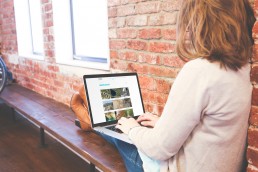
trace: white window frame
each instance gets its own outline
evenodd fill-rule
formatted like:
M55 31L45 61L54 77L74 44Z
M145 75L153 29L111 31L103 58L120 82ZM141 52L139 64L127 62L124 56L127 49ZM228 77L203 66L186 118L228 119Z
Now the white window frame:
M39 5L39 6L38 10L30 10L29 4L29 0L14 0L15 19L16 21L16 28L18 47L18 52L19 56L40 60L44 60L44 49L43 34L41 5ZM32 29L37 29L37 33L38 38L33 37L33 33ZM37 16L37 19L33 21L39 21L37 22L32 22L32 20L31 16L34 16L33 17ZM35 51L34 45L39 47L35 49L39 49L43 51L41 52ZM37 40L37 43L33 43L33 41ZM38 0L39 2L41 4L41 0ZM33 24L37 24L35 25L33 27ZM31 0L34 1L36 0Z
M75 53L73 32L72 25L73 22L71 14L71 4L70 0L52 0L53 12L54 32L55 48L55 52L56 62L60 64L64 64L66 65L82 67L98 69L105 70L109 70L110 63L109 44L108 34L107 33L107 49L105 50L99 50L99 49L96 51L105 51L106 53L106 62L99 62L95 61L90 58L86 61L82 60L78 60L78 56L74 55ZM106 28L108 33L108 25L108 23Z

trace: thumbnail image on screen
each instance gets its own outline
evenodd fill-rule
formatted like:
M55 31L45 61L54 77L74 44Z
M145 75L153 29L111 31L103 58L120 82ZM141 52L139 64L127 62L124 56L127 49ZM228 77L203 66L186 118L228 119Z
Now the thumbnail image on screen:
M102 99L108 99L117 98L130 96L129 89L126 87L122 88L107 89L101 90L101 95Z
M111 121L118 120L122 117L127 117L125 118L133 117L134 115L133 113L133 109L125 109L127 110L122 110L110 112L105 113L106 122L107 121Z

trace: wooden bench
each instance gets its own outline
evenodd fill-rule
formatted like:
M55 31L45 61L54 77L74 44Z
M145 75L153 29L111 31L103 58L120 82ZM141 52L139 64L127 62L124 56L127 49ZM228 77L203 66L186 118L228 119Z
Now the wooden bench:
M98 135L92 132L86 132L79 129L74 123L75 118L73 113L69 107L63 104L57 102L51 99L45 97L37 93L13 83L12 85L6 87L2 93L1 92L0 97L13 111L13 115L15 115L15 111L21 114L39 127L40 132L40 142L44 147L45 143L45 131L86 161L90 162L90 170L91 172L95 171L96 166L100 171L115 172L117 171L122 172L126 170L121 157L116 149L110 144Z

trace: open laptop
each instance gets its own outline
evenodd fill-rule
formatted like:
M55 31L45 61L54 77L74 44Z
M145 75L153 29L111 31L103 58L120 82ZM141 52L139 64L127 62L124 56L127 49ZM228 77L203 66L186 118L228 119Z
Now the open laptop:
M128 136L120 132L115 127L118 120L122 117L131 117L136 118L140 115L144 113L144 108L140 89L139 84L137 73L117 73L115 74L106 74L84 75L83 77L87 98L91 123L93 130L97 131L116 138L124 141L130 143L132 143Z

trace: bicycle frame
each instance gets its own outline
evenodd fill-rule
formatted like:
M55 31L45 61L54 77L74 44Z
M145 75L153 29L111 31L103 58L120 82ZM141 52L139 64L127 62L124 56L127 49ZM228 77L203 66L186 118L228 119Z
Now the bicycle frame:
M1 56L0 57L0 93L2 92L4 88L8 83L9 80L10 82L11 83L13 79L12 74L13 73L9 72Z

